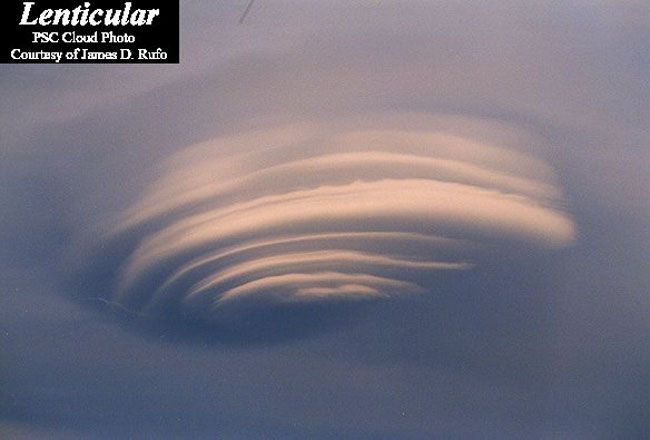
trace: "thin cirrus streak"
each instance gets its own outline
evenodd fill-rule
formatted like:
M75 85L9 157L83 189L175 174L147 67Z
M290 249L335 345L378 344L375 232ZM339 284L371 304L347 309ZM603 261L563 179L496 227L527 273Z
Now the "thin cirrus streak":
M132 310L153 316L171 309L184 316L209 321L227 304L279 304L381 298L428 291L422 284L428 275L472 269L485 248L494 253L513 245L533 249L558 249L574 241L574 225L564 210L565 201L548 164L530 155L456 134L401 130L326 130L305 126L298 130L288 129L245 136L238 140L215 140L182 150L158 167L158 176L138 202L123 212L113 227L110 240L132 240L129 254L115 275L114 300ZM241 154L225 154L229 142L241 143L251 143ZM278 138L277 145L267 143Z

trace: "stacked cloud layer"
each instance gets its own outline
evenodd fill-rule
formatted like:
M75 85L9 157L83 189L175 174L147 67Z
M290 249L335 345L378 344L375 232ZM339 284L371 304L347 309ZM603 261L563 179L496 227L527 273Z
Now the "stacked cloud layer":
M432 129L325 126L303 124L209 141L178 152L156 168L156 179L135 204L120 214L98 248L109 249L111 243L125 243L125 254L111 275L111 303L142 316L155 317L175 315L198 322L211 323L236 308L310 304L372 299L427 292L431 275L470 270L484 256L519 247L527 250L560 248L574 241L574 225L564 210L564 202L551 169L544 162L518 149L496 145L471 136Z

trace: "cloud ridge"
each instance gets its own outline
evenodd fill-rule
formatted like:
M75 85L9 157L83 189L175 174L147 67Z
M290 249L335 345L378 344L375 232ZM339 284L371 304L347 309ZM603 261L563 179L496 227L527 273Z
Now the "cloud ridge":
M99 241L99 248L111 247L106 243L128 242L124 256L112 276L111 300L142 315L156 317L172 312L186 319L209 323L221 316L223 308L368 300L427 292L426 280L433 275L470 270L486 255L497 254L515 246L531 250L556 249L572 244L576 233L552 169L543 161L526 152L465 135L441 130L329 127L303 124L208 141L183 149L156 167L156 177L135 203L122 212ZM241 147L241 152L224 154L235 149L228 143Z

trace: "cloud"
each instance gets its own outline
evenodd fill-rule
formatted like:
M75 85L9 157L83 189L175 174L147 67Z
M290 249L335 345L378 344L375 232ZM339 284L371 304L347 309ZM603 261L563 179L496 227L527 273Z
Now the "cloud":
M153 180L138 199L108 223L95 246L94 260L103 266L119 242L124 250L112 269L108 302L137 315L157 319L175 316L207 325L222 319L226 307L274 307L291 304L369 300L427 292L426 279L431 273L470 270L484 258L497 256L521 247L529 251L564 248L575 240L575 230L551 167L521 148L495 144L465 133L437 129L431 117L431 130L414 129L406 114L399 116L408 123L379 128L367 123L352 128L330 121L272 128L208 141L181 150L156 166Z
M429 438L444 437L545 438L648 437L648 318L648 190L650 90L648 84L648 2L403 2L289 2L257 2L242 27L236 23L243 9L237 2L185 2L181 11L182 62L180 66L3 66L0 242L2 383L0 409L9 436L51 437L60 431L90 438L190 437L199 438ZM270 195L381 181L437 180L520 197L579 224L579 240L573 248L546 253L543 243L472 227L427 232L406 232L400 221L384 232L350 221L355 231L293 230L281 235L264 231L231 244L205 243L135 269L125 305L118 302L119 287L140 248L157 234L193 216ZM293 280L288 289L266 289L209 307L234 284L203 293L202 301L185 301L196 284L240 267L238 285L256 281L265 265L303 256L332 255L371 255L374 262L306 263L312 275L322 272L383 277L426 288L419 294L350 282L304 286ZM429 264L468 264L462 269L407 269L374 263L375 257ZM60 252L90 225L89 252L72 252L72 260L61 261ZM71 296L126 318L115 323L66 300ZM130 331L129 322L160 318L162 332ZM67 290L60 271L87 264L78 284ZM237 332L204 324L234 322ZM201 345L174 344L181 338L200 338ZM411 112L456 114L418 119ZM255 335L239 330L245 322L256 322ZM186 331L171 319L201 325ZM325 332L332 324L343 323L345 331ZM544 139L517 132L517 127L529 129ZM544 159L558 172L560 184Z

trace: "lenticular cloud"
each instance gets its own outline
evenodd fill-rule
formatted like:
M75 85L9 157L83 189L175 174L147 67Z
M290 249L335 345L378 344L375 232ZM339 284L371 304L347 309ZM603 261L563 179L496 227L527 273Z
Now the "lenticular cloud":
M563 199L550 167L524 150L492 144L475 136L462 135L448 130L301 125L213 140L178 152L156 168L156 178L136 202L118 216L98 248L107 249L107 243L126 243L124 256L112 274L111 302L140 315L155 317L171 310L183 317L208 323L230 306L256 306L365 300L428 292L426 281L433 275L470 270L485 256L520 247L529 250L562 248L574 240L574 226L564 210Z

